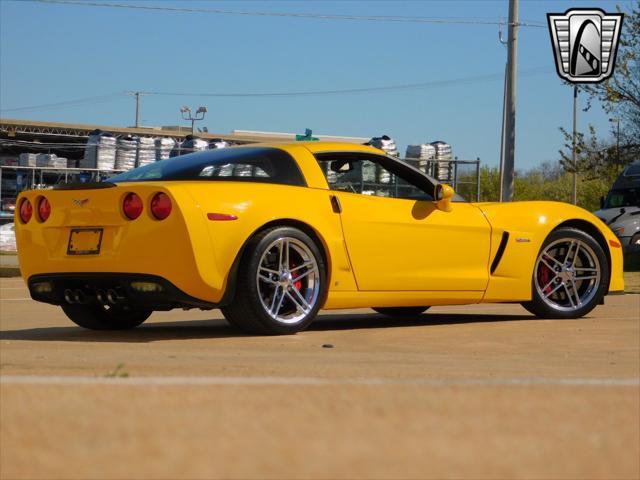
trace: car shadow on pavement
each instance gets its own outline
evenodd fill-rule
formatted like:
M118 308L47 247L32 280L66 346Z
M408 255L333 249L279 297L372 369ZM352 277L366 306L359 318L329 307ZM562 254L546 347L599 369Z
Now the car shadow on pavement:
M167 322L149 322L133 330L119 331L93 331L74 326L62 327L47 327L0 331L0 340L83 342L116 342L145 343L158 341L200 339L219 339L254 336L242 332L231 326L225 320L219 319L201 320ZM477 323L534 320L533 315L498 315L476 314L446 314L432 313L403 318L392 318L378 314L342 314L320 315L306 331L338 331L364 329L415 327L425 327Z

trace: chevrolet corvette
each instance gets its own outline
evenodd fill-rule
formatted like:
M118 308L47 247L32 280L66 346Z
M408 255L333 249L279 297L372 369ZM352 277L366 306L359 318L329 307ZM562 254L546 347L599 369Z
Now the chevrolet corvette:
M134 328L144 322L153 311L181 308L220 309L230 324L258 334L291 334L302 330L312 322L320 309L369 308L392 317L421 314L431 306L504 302L521 304L534 315L544 318L577 318L585 315L603 301L605 295L623 291L621 244L608 227L592 214L576 206L555 202L471 203L413 166L370 146L323 142L243 146L195 153L150 164L96 183L62 184L52 189L21 192L16 208L16 234L21 272L34 300L59 306L77 326L98 330Z

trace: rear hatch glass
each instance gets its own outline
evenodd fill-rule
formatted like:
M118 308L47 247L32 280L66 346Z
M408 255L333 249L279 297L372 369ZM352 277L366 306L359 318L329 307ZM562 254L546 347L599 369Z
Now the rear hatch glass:
M108 181L113 183L130 182L157 181L196 180L207 181L243 181L281 184L299 186L307 186L304 178L295 160L286 152L277 148L259 147L239 147L213 150L180 156L154 163L111 177Z

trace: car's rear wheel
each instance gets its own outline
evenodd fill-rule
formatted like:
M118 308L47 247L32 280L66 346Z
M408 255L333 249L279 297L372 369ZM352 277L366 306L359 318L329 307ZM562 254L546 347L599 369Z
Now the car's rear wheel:
M542 246L534 266L532 282L532 300L522 304L526 309L537 316L545 318L576 318L586 315L600 303L606 291L610 275L607 257L599 243L587 233L571 228L561 228L551 233Z
M108 308L100 305L63 305L62 308L67 317L80 327L93 330L125 330L134 328L140 325L151 315L152 311L146 310L126 310L121 307L112 307Z
M247 245L239 266L235 295L231 303L221 309L226 319L232 324L249 333L266 334L293 334L306 328L314 319L324 300L326 291L326 269L321 251L314 241L303 231L290 227L276 227L264 231L253 237Z
M373 307L372 309L377 312L384 315L392 317L411 317L419 315L425 312L429 307L427 306L419 306L417 307Z

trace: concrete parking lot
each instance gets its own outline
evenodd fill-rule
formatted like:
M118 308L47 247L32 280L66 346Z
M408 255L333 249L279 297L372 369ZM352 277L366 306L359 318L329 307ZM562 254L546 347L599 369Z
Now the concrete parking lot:
M640 294L610 297L587 318L569 321L536 320L517 304L434 308L422 316L398 322L367 311L326 313L309 331L290 337L255 337L243 335L229 328L218 312L180 311L154 314L140 329L127 332L90 332L71 325L58 308L31 301L21 279L0 279L0 478L594 478L638 479L640 473Z

